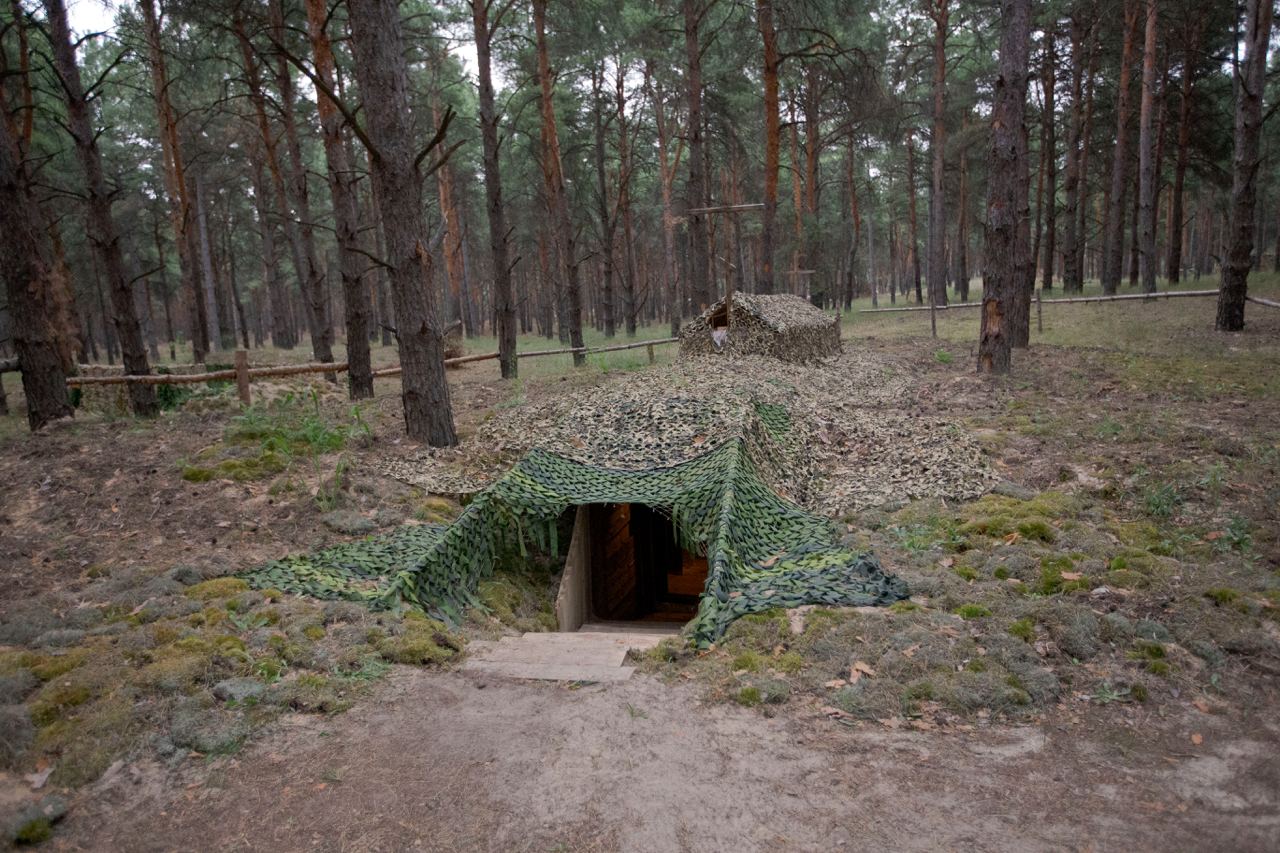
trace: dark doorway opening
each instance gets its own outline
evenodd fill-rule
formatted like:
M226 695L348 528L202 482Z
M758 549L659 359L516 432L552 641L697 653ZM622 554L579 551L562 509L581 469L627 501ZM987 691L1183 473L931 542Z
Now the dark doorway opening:
M694 617L706 581L708 568L706 558L687 552L680 547L671 519L645 504L594 504L588 507L591 533L591 607L593 619L607 621L687 622Z

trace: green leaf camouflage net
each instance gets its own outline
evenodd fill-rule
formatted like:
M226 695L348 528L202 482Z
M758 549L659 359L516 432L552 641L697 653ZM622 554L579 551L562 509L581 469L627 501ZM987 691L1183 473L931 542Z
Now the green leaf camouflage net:
M760 474L781 470L788 457L791 420L784 406L755 402L740 434L725 440L699 456L674 466L635 470L608 469L535 448L496 483L475 495L458 519L448 527L416 526L302 556L273 561L246 573L251 585L323 597L361 600L378 609L408 604L456 624L468 607L481 607L475 596L476 587L505 557L526 553L531 546L553 554L559 550L558 521L569 508L584 504L633 503L648 505L669 515L683 549L708 556L709 574L698 611L689 628L696 643L703 647L717 640L736 617L773 608L815 604L838 605L884 605L908 597L905 582L884 572L874 557L838 546L832 522L780 496Z

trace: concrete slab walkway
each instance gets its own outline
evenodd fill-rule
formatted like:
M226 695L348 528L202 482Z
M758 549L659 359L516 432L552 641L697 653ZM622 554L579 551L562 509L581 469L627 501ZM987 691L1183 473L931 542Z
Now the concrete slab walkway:
M462 666L462 670L512 678L565 681L602 682L623 681L629 679L635 667L623 666L628 649L648 650L672 633L646 630L634 632L619 630L614 626L601 626L604 630L585 630L574 632L528 632L519 637L504 637L497 641L474 641L468 645L468 656Z

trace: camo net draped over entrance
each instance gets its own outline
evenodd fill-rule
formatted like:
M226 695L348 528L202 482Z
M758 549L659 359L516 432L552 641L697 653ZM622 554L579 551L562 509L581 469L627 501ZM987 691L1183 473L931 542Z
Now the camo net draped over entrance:
M756 402L742 433L685 462L670 467L622 471L603 468L536 448L492 486L477 494L450 527L415 527L318 552L268 563L247 573L250 584L329 598L354 598L383 609L405 602L456 623L468 607L480 607L474 591L505 555L524 553L531 544L555 554L559 519L571 506L602 503L643 503L669 514L683 549L708 556L709 575L698 612L691 625L693 639L703 647L719 638L734 618L772 608L805 604L884 605L908 596L902 580L885 574L874 557L838 546L831 522L778 495L761 476L784 466L791 424L785 407Z

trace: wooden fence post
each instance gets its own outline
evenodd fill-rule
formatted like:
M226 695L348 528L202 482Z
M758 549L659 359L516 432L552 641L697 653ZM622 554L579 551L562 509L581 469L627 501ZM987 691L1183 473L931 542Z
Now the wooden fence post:
M240 402L246 406L251 405L251 396L248 356L247 350L236 350L234 354L234 365L236 373L236 381Z
M647 349L648 363L651 365L655 363L655 353L653 344L648 344L646 348Z
M1038 334L1043 332L1042 315L1042 289L1036 289L1037 330Z

